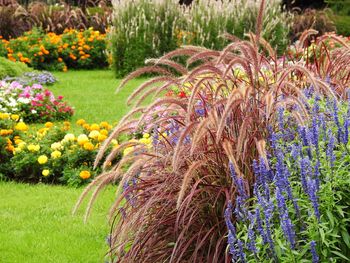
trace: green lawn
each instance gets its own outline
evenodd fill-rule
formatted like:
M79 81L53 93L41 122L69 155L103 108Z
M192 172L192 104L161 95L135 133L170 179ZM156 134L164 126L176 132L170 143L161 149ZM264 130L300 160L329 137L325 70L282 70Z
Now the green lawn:
M112 71L104 70L95 70L93 71L79 71L57 72L53 74L58 78L59 82L51 87L50 88L54 93L56 95L63 95L70 104L75 107L75 113L72 119L73 122L81 118L85 119L89 123L99 123L102 121L106 121L113 123L120 119L129 109L126 105L126 100L135 87L144 81L144 79L133 80L116 95L115 91L121 80L115 78Z
M40 262L57 262L61 263L78 262L104 262L104 255L107 250L105 239L108 232L108 226L106 217L109 207L113 200L113 191L112 186L103 192L97 200L92 214L89 220L85 225L83 222L83 215L84 209L80 209L79 213L75 216L71 215L71 211L83 188L76 189L61 186L43 185L34 185L20 184L5 182L0 182L0 227L0 262L4 263L29 262L37 263Z
M98 202L87 224L83 224L83 216L84 208L75 216L71 216L71 211L83 188L76 189L63 186L18 184L9 182L0 182L0 263L33 262L33 263L44 262L72 263L79 262L104 262L104 255L107 250L105 239L108 232L108 227L106 216L113 199L113 187L108 188L103 195L98 198ZM54 74L60 81L49 88L57 95L62 95L76 110L72 122L82 118L91 123L105 121L112 123L120 119L129 109L125 105L126 99L135 87L145 79L139 79L132 82L116 95L115 90L121 80L115 79L111 71L70 71L66 73L58 72Z

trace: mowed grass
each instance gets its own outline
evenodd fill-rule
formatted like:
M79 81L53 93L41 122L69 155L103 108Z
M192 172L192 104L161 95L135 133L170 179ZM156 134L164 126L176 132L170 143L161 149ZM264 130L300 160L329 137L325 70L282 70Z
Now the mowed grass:
M83 223L83 218L84 208L80 210L78 214L74 216L71 214L72 208L80 195L82 188L76 189L62 186L44 185L36 185L20 184L8 182L0 182L0 227L0 262L4 263L29 262L37 263L40 262L58 262L62 263L77 262L104 262L104 256L107 250L105 239L109 229L106 216L114 197L114 190L111 186L103 192L97 200L96 204L90 218L86 224Z
M71 210L84 188L72 188L65 186L20 184L9 182L0 182L0 263L31 262L35 263L42 262L73 263L84 262L104 262L104 256L107 250L105 239L109 231L106 215L113 201L115 187L109 187L98 199L87 225L83 223L84 206L75 217L71 215ZM112 124L121 119L129 109L126 105L126 99L130 94L144 79L134 80L117 94L114 93L121 80L115 79L112 71L94 70L96 71L69 71L65 73L59 72L53 73L60 81L49 88L57 95L63 95L68 103L75 107L75 114L72 119L72 131L76 133L80 129L73 124L81 117L90 123L99 123L106 120ZM42 124L32 124L42 126Z
M75 113L72 119L72 123L81 118L85 119L89 123L99 123L102 121L107 121L113 124L124 116L130 108L126 106L126 101L128 97L135 88L146 80L144 79L139 79L133 80L116 94L116 89L120 83L121 80L115 78L113 72L109 70L96 70L92 71L79 71L55 72L54 75L58 78L59 82L50 87L55 95L63 95L66 101L75 108Z

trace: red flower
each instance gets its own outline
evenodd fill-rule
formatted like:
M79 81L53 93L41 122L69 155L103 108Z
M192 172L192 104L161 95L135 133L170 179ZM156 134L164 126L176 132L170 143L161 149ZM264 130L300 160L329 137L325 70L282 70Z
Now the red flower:
M186 98L187 97L185 92L183 91L182 91L178 93L178 97L182 98Z

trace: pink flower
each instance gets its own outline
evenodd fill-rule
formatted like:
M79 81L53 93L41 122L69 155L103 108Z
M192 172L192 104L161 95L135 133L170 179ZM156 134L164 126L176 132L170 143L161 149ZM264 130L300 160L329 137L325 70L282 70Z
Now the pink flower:
M48 90L46 89L44 92L44 93L46 97L49 97L53 94Z
M39 93L37 94L36 95L36 99L40 101L43 101L44 99L44 98L43 94Z
M58 100L62 100L63 99L63 95L62 97L61 95L57 97Z

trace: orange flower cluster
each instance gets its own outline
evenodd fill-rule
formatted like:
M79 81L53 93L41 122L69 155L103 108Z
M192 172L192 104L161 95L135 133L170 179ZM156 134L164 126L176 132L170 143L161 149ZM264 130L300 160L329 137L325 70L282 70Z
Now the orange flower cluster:
M26 32L25 35L8 41L4 39L0 36L0 56L4 56L13 61L21 61L36 69L59 70L67 71L68 68L93 68L107 66L106 45L106 35L91 29L80 31L73 29L67 29L61 34L49 33L45 34L37 30Z

